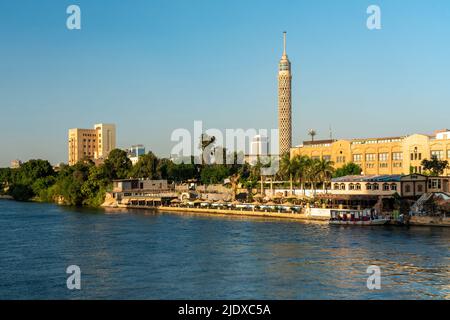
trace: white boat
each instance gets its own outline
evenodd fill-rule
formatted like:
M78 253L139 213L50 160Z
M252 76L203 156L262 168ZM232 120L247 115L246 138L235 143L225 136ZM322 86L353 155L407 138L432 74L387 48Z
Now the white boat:
M379 216L375 209L355 210L348 210L334 209L330 211L331 217L329 223L333 225L347 225L366 226L386 225L390 220L383 217Z

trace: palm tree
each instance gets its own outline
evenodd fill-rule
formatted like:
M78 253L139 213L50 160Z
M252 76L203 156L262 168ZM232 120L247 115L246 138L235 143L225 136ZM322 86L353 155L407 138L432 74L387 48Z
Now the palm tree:
M293 193L293 179L298 167L297 159L296 157L292 158L291 158L289 153L285 153L282 157L280 163L280 168L279 173L282 175L283 179L287 177L289 177L290 184L290 188L291 196Z
M308 165L306 169L306 176L312 187L314 194L316 193L316 183L319 177L319 168L318 163L321 161L317 159L311 159L308 161Z
M314 141L314 137L318 134L317 133L314 129L310 129L308 132L309 133L307 134L311 136L311 140L312 142Z
M303 194L305 194L305 181L307 177L308 166L309 166L311 162L310 158L306 156L301 156L299 155L294 158L294 160L296 163L294 178L300 183L301 189L303 190Z
M239 179L240 181L241 176L238 172L230 177L230 180L232 188L232 201L234 201L236 200L236 196L238 187Z
M326 190L326 185L328 181L330 181L331 178L335 170L333 166L334 164L333 162L325 159L320 159L322 160L317 160L316 165L316 170L317 176L323 184L323 189Z
M202 161L202 165L204 165L205 156L205 149L211 145L213 145L216 139L214 136L210 136L205 133L202 133L200 137L200 141L199 146L202 151L201 159ZM210 156L208 153L208 161Z

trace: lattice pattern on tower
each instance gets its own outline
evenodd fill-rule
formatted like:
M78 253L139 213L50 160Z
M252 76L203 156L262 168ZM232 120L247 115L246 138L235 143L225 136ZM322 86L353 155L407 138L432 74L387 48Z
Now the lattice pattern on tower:
M278 117L279 139L279 153L282 154L289 152L292 145L292 136L291 99L291 80L292 78L290 72L281 71L278 78Z

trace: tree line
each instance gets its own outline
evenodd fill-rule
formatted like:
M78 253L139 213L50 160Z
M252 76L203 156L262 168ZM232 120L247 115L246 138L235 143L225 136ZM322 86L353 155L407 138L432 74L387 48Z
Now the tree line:
M192 158L185 162L175 164L172 160L165 158L159 158L151 151L144 155L140 156L138 162L133 166L125 151L118 149L111 151L107 159L101 165L96 165L90 159L84 159L72 166L62 164L55 170L48 161L39 159L26 162L16 169L6 168L0 169L0 192L11 196L15 199L21 201L33 200L48 202L57 202L69 205L99 206L104 201L105 193L112 189L112 180L117 179L134 178L165 179L171 182L180 183L190 181L197 181L207 185L222 183L228 178L234 187L238 184L250 191L257 186L261 178L261 169L267 165L258 160L255 165L243 164L238 164L236 160L240 155L236 153L224 155L235 158L231 165L227 163L195 164ZM360 174L361 169L352 163L338 170L333 170L333 162L326 160L312 159L305 156L299 156L291 158L287 153L280 160L279 170L274 179L289 181L292 190L294 184L298 184L304 187L306 183L314 188L319 184L330 179L334 175Z

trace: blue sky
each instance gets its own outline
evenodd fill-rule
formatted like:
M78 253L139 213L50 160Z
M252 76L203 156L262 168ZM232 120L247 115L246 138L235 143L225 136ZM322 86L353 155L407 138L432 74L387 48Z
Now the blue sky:
M141 143L161 156L167 156L171 150L170 133L177 128L193 129L193 120L203 120L205 128L275 128L277 124L277 65L281 55L283 30L288 31L288 54L292 63L293 81L293 139L295 145L307 138L307 129L314 128L318 133L317 138L328 138L330 124L335 138L386 136L425 133L450 126L450 2L446 0L416 1L412 0L380 1L347 0L343 1L179 0L142 1L96 0L10 1L2 0L0 8L0 166L8 166L11 159L45 158L56 164L67 159L67 129L73 127L89 127L98 122L117 123L118 147ZM366 9L371 4L380 5L382 12L382 30L371 31L366 28ZM82 14L82 29L71 31L66 28L66 7L71 4L79 4Z

